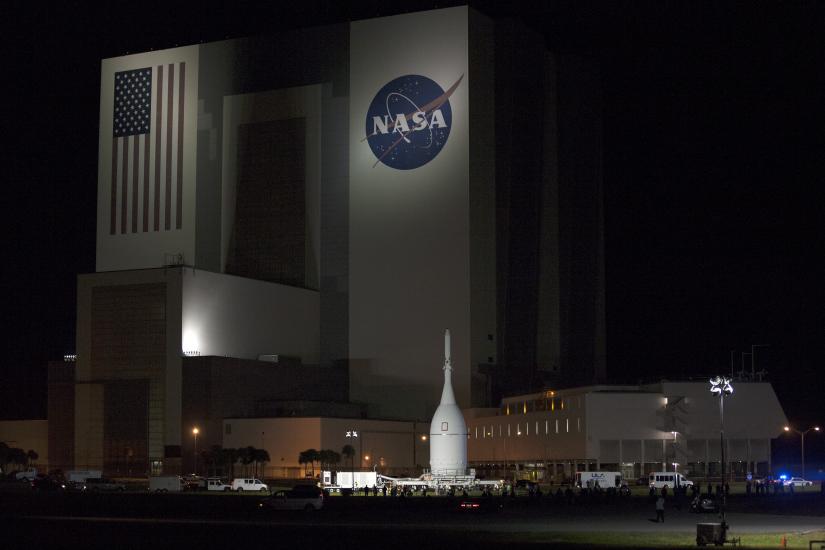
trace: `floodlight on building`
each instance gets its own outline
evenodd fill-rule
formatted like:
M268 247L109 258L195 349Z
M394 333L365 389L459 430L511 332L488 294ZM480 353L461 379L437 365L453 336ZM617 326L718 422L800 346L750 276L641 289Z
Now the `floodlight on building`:
M77 354L65 354L63 357L64 362L76 362L77 358Z

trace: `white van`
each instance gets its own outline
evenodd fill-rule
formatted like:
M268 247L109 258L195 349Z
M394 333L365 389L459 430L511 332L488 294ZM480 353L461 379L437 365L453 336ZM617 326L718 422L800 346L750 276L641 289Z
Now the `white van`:
M577 472L575 480L576 486L586 488L595 488L597 483L600 489L617 488L621 487L623 481L621 472Z
M649 486L658 489L665 487L672 489L679 487L689 487L693 486L693 482L685 478L683 475L676 472L653 472L649 474Z
M237 478L233 479L231 487L233 491L243 492L244 491L255 491L268 492L269 490L268 486L258 479L250 478Z

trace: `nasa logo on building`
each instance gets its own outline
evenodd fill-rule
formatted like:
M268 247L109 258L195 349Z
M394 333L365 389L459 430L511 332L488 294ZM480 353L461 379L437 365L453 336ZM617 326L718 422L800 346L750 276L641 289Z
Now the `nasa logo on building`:
M432 79L419 75L405 75L391 81L381 88L372 101L367 112L365 138L376 158L373 168L380 163L395 169L408 170L420 167L434 159L446 145L452 124L452 111L449 100L463 78L462 74L453 85L445 91Z

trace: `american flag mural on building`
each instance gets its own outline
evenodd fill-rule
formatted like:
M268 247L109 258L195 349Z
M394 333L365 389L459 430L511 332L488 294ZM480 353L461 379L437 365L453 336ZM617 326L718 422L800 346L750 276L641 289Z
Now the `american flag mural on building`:
M181 62L141 68L114 73L114 99L111 171L110 235L182 229L183 202L184 103L186 80L186 64Z

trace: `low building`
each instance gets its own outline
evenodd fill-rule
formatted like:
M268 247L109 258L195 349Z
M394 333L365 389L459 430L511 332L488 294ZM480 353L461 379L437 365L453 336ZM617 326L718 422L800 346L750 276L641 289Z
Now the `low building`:
M720 398L710 393L708 382L663 382L657 384L636 386L590 386L504 398L499 409L470 409L464 411L467 422L469 464L481 474L516 476L557 482L579 471L596 470L621 471L627 479L634 479L650 472L676 469L691 476L712 477L720 474ZM733 476L742 477L749 472L762 475L771 471L771 439L780 435L787 420L770 383L735 382L735 393L725 399L724 410L726 461Z

